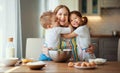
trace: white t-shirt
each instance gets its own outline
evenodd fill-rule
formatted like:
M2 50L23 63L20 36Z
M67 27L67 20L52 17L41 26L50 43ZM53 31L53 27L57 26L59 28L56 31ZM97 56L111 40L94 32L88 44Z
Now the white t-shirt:
M85 51L89 46L91 42L89 29L88 29L87 25L83 25L85 26L81 26L77 28L74 32L79 35L76 37L76 41L77 45L78 55L80 59L80 60L84 60L88 61L88 59L94 59L95 57L95 55L93 54L91 54Z
M60 44L60 34L66 34L71 32L71 30L68 26L67 28L65 27L52 27L54 28L46 29L45 34L45 43L46 47L50 48L54 48L53 49L58 47Z
M83 48L88 48L91 42L89 29L88 29L87 25L83 25L85 26L81 26L77 28L77 29L73 32L79 35L76 37L76 39L77 47L80 48L85 49Z

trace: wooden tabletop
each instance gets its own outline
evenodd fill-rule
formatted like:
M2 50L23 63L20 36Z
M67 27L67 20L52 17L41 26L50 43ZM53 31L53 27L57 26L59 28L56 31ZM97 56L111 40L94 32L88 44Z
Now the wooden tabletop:
M0 66L0 72L5 72L6 73L13 72L11 73L16 72L16 73L20 72L23 73L21 72L31 73L29 72L36 73L36 72L43 73L79 73L77 72L82 73L120 73L120 62L107 62L107 63L103 65L99 65L94 69L77 69L73 67L68 67L67 64L69 63L58 63L50 61L51 62L46 62L47 66L45 67L41 70L30 70L27 66L23 65L14 67L4 67Z

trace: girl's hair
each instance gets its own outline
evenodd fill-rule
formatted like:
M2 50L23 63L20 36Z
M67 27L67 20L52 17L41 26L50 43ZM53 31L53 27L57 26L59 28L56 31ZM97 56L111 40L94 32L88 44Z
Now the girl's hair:
M87 24L88 20L88 18L86 16L82 17L82 14L78 11L71 11L70 14L71 17L71 14L75 14L81 18L82 18L82 25L83 25Z
M54 13L57 14L57 13L61 8L65 8L68 12L68 19L70 15L70 11L69 8L65 5L59 5L54 9ZM68 20L69 22L69 19Z
M82 18L83 25L87 24L88 20L89 19L85 16L83 17Z
M47 28L47 25L51 25L52 20L51 19L54 15L55 17L55 13L51 11L47 11L43 13L40 17L40 22L43 27L43 28Z

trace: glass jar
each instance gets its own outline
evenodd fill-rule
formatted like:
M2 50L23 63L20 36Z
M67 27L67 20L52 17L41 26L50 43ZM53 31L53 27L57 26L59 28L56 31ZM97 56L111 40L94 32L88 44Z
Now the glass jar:
M12 36L11 38L8 38L8 41L6 51L6 57L9 58L15 57L15 49L13 41L13 40Z

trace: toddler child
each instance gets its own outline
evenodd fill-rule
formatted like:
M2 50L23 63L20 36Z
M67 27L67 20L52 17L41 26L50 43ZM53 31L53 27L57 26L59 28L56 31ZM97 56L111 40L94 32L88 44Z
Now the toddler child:
M51 49L59 49L60 47L59 48L60 44L60 37L61 35L59 34L66 34L71 32L71 31L70 27L59 27L59 25L60 25L56 16L54 12L48 11L46 12L45 12L41 15L40 20L41 24L43 27L44 29L45 27L45 36L44 49L43 47L44 50L42 55L40 58L40 60L45 60L47 59L43 59L42 56L43 56L49 58L48 54L48 50Z

